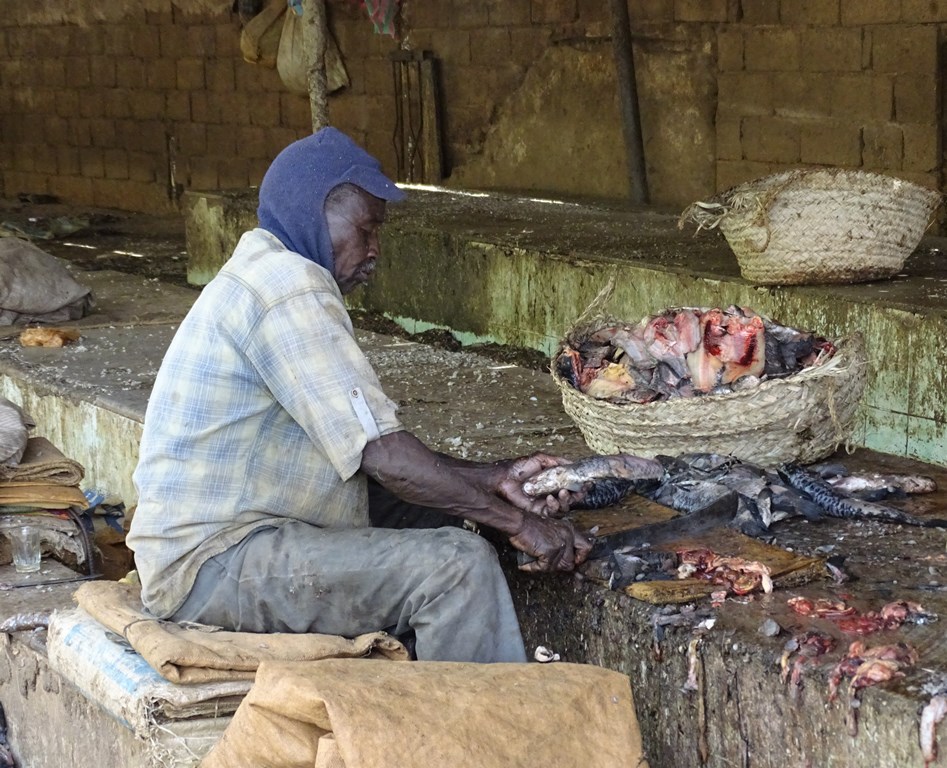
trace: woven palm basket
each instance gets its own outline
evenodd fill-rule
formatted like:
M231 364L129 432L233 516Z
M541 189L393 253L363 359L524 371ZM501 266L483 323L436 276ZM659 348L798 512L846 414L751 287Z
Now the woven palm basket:
M599 454L627 453L648 458L658 455L675 456L693 452L725 454L767 468L790 462L811 463L827 457L851 437L856 411L867 381L868 369L863 337L859 332L834 342L837 351L830 359L787 377L763 381L756 387L728 394L684 397L642 404L628 403L618 404L587 396L558 374L556 362L561 351L552 357L551 374L561 393L564 410L575 422L589 447ZM564 341L573 345L596 330L621 321L600 318L576 326Z
M706 202L695 202L683 212L678 223L681 228L688 222L696 223L698 230L719 228L736 256L744 279L754 283L767 285L822 284L858 282L890 277L899 271L918 244L942 198L940 193L906 181L870 172L841 169L798 169L765 177L739 185Z

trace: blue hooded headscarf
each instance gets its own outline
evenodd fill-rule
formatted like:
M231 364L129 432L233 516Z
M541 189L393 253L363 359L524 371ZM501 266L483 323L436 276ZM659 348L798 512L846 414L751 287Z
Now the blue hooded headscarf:
M406 195L382 172L380 163L343 133L332 127L327 127L288 146L277 155L264 176L259 191L258 219L260 227L274 234L287 249L294 251L332 272L334 265L333 251L324 210L325 199L333 188L344 183L352 183L378 198L393 202L403 200Z

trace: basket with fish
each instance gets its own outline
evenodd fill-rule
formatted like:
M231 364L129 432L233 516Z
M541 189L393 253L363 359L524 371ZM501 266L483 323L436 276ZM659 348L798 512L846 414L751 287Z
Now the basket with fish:
M789 462L810 463L828 456L851 437L857 407L867 380L867 364L863 338L859 333L835 340L782 325L747 308L732 306L725 309L684 307L669 309L632 324L587 311L562 342L552 361L551 373L561 393L564 409L578 426L590 448L601 454L625 453L643 457L701 452L729 455L764 466L776 466Z
M863 171L834 168L794 169L751 181L732 188L705 202L695 202L680 215L679 228L693 222L698 230L719 228L734 252L745 280L758 284L779 285L845 283L887 278L899 272L931 222L932 214L942 201L941 193L901 179Z

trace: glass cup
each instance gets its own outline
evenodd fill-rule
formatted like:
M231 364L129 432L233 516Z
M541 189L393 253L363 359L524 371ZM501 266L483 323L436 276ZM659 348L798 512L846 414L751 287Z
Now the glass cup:
M16 572L21 573L32 573L40 570L42 553L40 542L40 529L32 526L24 525L10 529L10 534L12 545L13 560Z

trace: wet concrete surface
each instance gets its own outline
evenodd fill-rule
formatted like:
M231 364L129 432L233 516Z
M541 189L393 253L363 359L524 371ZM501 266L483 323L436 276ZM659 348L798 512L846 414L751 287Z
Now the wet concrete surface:
M934 693L947 691L947 649L940 617L947 617L947 533L940 529L829 519L814 523L788 520L772 528L774 544L802 555L843 557L848 580L837 584L828 571L819 579L762 596L732 597L714 608L707 599L669 608L644 603L576 574L528 575L517 570L511 549L501 549L529 649L545 644L565 660L598 664L627 673L632 681L645 744L652 768L687 766L922 766L918 729L920 711ZM537 359L502 349L489 356L455 348L449 338L433 336L431 345L384 332L383 322L366 318L357 333L391 397L400 405L403 424L432 448L469 459L488 460L540 450L576 458L591 453L562 409L556 387ZM99 251L58 242L47 248L73 263L81 278L97 282L97 312L85 320L81 341L59 351L20 348L13 332L0 341L0 366L4 375L28 379L66 397L90 401L139 421L164 347L197 291L183 286L184 264L169 266L165 257L184 241L170 226L155 236L143 222L140 249L151 256L104 255L107 249L124 251L132 236L103 234L85 242ZM890 600L915 600L936 618L863 638L869 645L904 641L916 649L921 659L903 678L862 692L857 736L851 735L851 704L846 690L834 704L827 701L827 678L854 635L840 631L831 621L802 617L789 610L787 598L798 595L842 598L859 608L876 610ZM834 457L856 470L924 473L938 480L938 492L896 504L920 516L947 517L947 469L864 450ZM799 687L782 681L780 663L788 639L810 628L835 636L838 648L804 666ZM684 615L683 625L655 632L659 616ZM774 619L781 630L773 637L759 632L767 619ZM2 614L20 609L0 593ZM138 274L143 263L156 271Z

